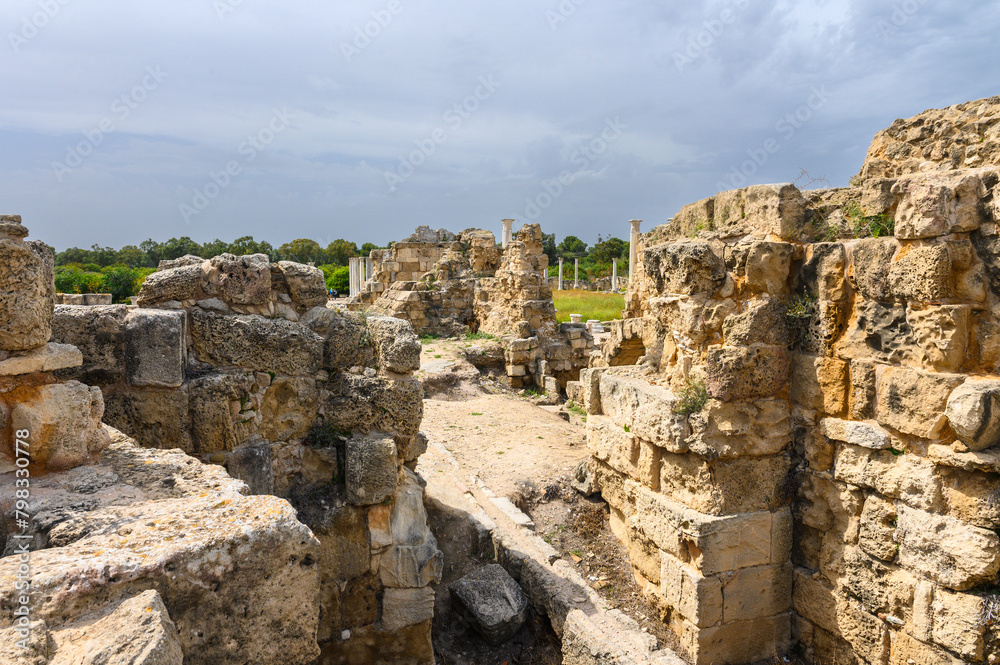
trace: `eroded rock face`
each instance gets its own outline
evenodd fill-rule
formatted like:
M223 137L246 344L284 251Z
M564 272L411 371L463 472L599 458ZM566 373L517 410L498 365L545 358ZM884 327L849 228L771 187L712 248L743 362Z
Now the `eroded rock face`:
M54 258L46 246L38 241L23 242L20 237L6 237L0 233L0 313L0 351L20 351L33 349L44 345L51 337L51 323L54 304Z

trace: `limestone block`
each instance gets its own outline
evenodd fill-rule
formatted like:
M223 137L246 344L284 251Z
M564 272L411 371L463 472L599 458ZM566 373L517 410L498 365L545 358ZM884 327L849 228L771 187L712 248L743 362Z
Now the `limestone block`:
M328 297L324 276L320 269L300 263L288 261L280 261L277 265L283 275L292 299L301 306L307 308L326 305Z
M1000 443L1000 381L965 380L967 381L955 389L948 398L945 413L956 436L972 451L981 451Z
M28 374L36 372L50 372L68 368L80 367L83 362L82 353L74 345L50 343L43 346L0 361L0 376L14 376Z
M749 186L744 191L746 224L759 235L773 235L783 238L793 238L801 225L805 212L805 201L801 193L793 184L770 184Z
M381 628L386 631L394 631L433 619L434 601L434 590L428 587L416 589L386 589L383 594Z
M853 360L850 366L851 384L849 398L849 417L853 420L866 420L874 417L877 379L874 364Z
M793 607L797 613L812 623L835 635L840 635L837 619L837 597L834 590L827 587L807 569L801 568L794 568L794 585L792 597Z
M856 655L862 657L866 663L881 664L886 663L889 656L890 644L890 636L887 624L865 610L861 603L853 599L838 599L838 625L842 636L852 647Z
M917 579L910 571L903 567L873 559L858 548L853 546L844 547L843 562L844 573L838 581L841 594L859 600L867 611L888 617L893 617L897 626L902 622L909 622Z
M807 293L818 300L837 301L843 300L847 297L846 264L846 253L843 243L815 243L807 246L805 260L799 272L797 279L799 285Z
M580 404L583 406L589 415L601 415L603 411L601 400L600 381L601 377L604 372L604 368L588 368L580 371L580 382L582 395Z
M715 197L711 197L685 205L674 215L670 224L670 229L676 229L678 236L690 236L700 229L706 229L713 225Z
M842 413L846 407L849 376L847 362L834 358L808 355L797 353L791 356L790 393L792 401L805 407L817 410L821 413L834 415Z
M181 390L171 391L145 391L109 392L104 396L105 402L104 421L132 437L145 447L168 449L178 448L188 453L193 452L191 436L191 417L188 407L188 392Z
M966 359L972 322L972 309L970 305L916 306L908 307L901 303L887 305L871 302L861 302L856 308L847 333L838 347L839 355L848 358L879 361L938 371L959 371Z
M906 368L890 367L882 371L879 382L876 418L881 424L907 434L927 438L934 438L939 434L946 421L945 414L947 400L952 391L962 380L960 376L925 372Z
M894 504L877 494L871 494L865 501L863 512L861 518L859 537L859 545L864 552L876 558L889 562L895 558L898 546L895 541L897 516Z
M942 466L936 469L942 483L942 496L946 514L982 528L993 529L1000 529L1000 506L997 476L983 471L955 469Z
M267 255L259 254L239 256L225 253L210 259L212 271L210 279L213 286L217 285L217 292L224 301L240 305L264 305L270 300L272 289L272 269Z
M705 318L711 308L699 299L683 296L651 297L649 304L653 317L661 330L668 331L673 339L687 346L698 346L705 342L708 330ZM619 329L622 333L620 346L626 346L630 343L635 347L637 340L646 343L650 338L645 329L642 319L629 319L637 323L624 323L621 329L613 328L616 343L619 342ZM615 358L614 365L634 364L635 360L629 362L627 351Z
M20 238L0 238L0 321L0 350L17 351L33 349L44 345L50 338L55 297L54 280L54 257L45 244L38 241L23 242Z
M954 291L951 260L947 248L944 244L912 244L904 247L891 264L889 272L890 289L893 297L899 300L931 302L953 297Z
M841 483L837 483L819 475L808 474L802 481L798 493L798 501L795 507L796 517L799 523L823 532L829 532L836 538L847 541L853 541L857 528L857 519L862 512L863 498L861 492L855 491Z
M715 625L723 621L724 613L723 587L722 580L717 576L704 576L699 571L668 553L660 552L660 584L659 589L666 603L683 616L686 620L699 627L705 627Z
M192 309L191 314L193 345L196 354L201 361L220 367L234 366L289 375L306 375L315 373L321 366L323 359L323 339L304 325L279 319L268 319L254 315L221 316Z
M851 279L853 286L866 300L882 302L892 300L889 276L893 258L899 248L898 242L893 238L865 238L854 243L851 247L853 257Z
M400 319L385 317L368 317L365 322L381 366L390 371L398 373L410 373L419 369L421 346L411 324Z
M683 452L686 448L685 440L689 433L686 416L673 413L676 397L671 391L663 387L651 384L641 379L605 372L599 379L602 410L620 428L628 427L635 436L670 451Z
M249 489L249 493L256 495L274 494L274 482L272 466L272 451L271 446L267 441L245 444L226 454L224 465L229 475L245 482Z
M437 539L428 531L425 541L417 545L395 545L382 554L377 555L379 577L383 585L388 588L421 588L440 581L443 569L443 554L437 547Z
M243 371L229 371L209 374L192 380L188 383L189 405L191 416L191 436L193 452L201 454L227 451L235 448L248 440L254 430L249 426L254 420L239 410L248 404L253 391L254 375Z
M172 260L159 260L157 268L158 271L163 271L186 266L196 265L200 266L205 260L197 255L187 254L183 256Z
M982 596L971 593L956 593L939 588L935 592L932 606L933 618L933 641L973 661L981 661L983 657L985 627L981 620Z
M52 631L51 635L55 646L55 652L50 665L70 665L74 663L105 663L109 665L182 665L183 655L176 628L157 590L148 590L109 607L105 607Z
M747 302L742 312L729 315L725 318L722 328L725 344L731 346L748 346L754 344L767 344L777 346L786 346L791 341L785 317L785 309L781 301L765 293Z
M685 622L680 631L680 642L682 649L692 656L695 665L715 665L719 663L745 663L772 660L782 653L787 653L790 647L791 621L789 612L775 616L725 624L718 626L699 628Z
M899 512L897 529L900 542L899 560L901 565L924 574L948 588L961 591L994 580L1000 568L1000 537L992 531L972 526L952 517L933 514L904 505Z
M354 437L348 440L346 446L346 483L348 500L355 505L374 505L394 495L397 489L398 469L396 445L392 437L377 435L371 435L363 437Z
M705 293L710 294L723 285L726 277L725 266L721 258L714 253L708 242L694 240L668 243L645 249L643 255L643 268L651 282L652 287L657 294L676 294L691 295Z
M474 628L489 644L498 645L514 636L528 618L529 602L527 597L515 581L501 565L489 564L470 573L448 586L453 604L467 617Z
M53 645L46 622L29 620L27 627L18 627L0 628L0 662L22 665L48 665L52 656Z
M587 445L592 455L616 470L626 474L654 489L659 489L659 476L660 454L659 449L650 443L637 438L605 416L589 416L587 423Z
M182 312L142 309L136 309L128 313L125 320L125 357L127 378L130 385L141 387L179 387L183 382L187 351L185 332L186 314Z
M85 307L56 305L52 324L52 342L76 346L83 354L83 366L77 369L63 369L56 375L63 379L76 379L91 384L105 385L117 383L124 375L125 368L124 355L124 321L129 307L124 305Z
M202 299L202 284L204 275L201 264L195 264L158 271L150 275L144 280L136 303L141 307L148 307L172 301L195 300Z
M339 371L355 366L369 366L374 364L374 348L367 327L362 320L350 315L322 307L317 307L307 311L299 321L324 339L323 368L328 370Z
M820 428L823 435L830 439L876 450L884 450L892 447L892 440L890 434L873 423L843 420L834 418L825 418L820 421Z
M968 665L968 661L956 657L937 646L925 643L909 635L903 631L895 631L894 633L888 665L912 665L916 663L921 664L925 663L937 665Z
M778 347L753 346L755 347L726 347L710 349L707 354L706 387L710 396L723 401L744 401L773 396L784 388L787 383L789 371L789 355L788 350Z
M393 379L379 376L369 377L342 373L326 384L328 394L322 399L320 413L331 426L340 431L383 432L399 436L414 436L418 431L423 412L423 386L419 380L408 378Z
M908 175L900 178L892 188L892 194L900 198L895 215L895 237L902 239L925 238L975 230L981 224L980 201L987 193L978 173L948 172L933 172Z
M786 612L791 608L792 590L792 563L786 562L781 564L744 568L723 576L722 594L724 598L723 622L727 624L742 621L749 621L764 617L774 616Z
M721 402L717 400L710 400L701 412L690 415L691 435L685 441L690 451L708 459L751 456L756 457L772 455L782 452L791 441L792 435L791 419L787 400L765 399L752 402Z
M259 430L259 435L270 441L284 441L304 438L308 433L311 426L315 423L319 405L319 393L315 379L304 377L275 377L266 391L260 405L262 420Z
M30 445L31 459L36 468L51 471L63 470L90 463L110 442L107 432L101 426L104 404L100 389L73 381L65 383L19 388L4 396L12 406L9 419L12 431L27 430L30 435L25 439Z
M745 269L748 289L755 293L764 293L778 296L786 294L791 263L794 253L794 245L788 243L757 241L750 246L746 259Z
M799 320L805 324L796 331L798 335L798 342L800 350L825 356L833 355L837 343L841 338L846 327L850 311L849 302L817 301L810 318Z
M900 499L904 502L915 507L930 510L940 505L941 495L940 479L935 475L933 464L914 454L890 450L876 450L850 445L842 445L838 453L835 465L835 479L855 485L874 489L884 496Z

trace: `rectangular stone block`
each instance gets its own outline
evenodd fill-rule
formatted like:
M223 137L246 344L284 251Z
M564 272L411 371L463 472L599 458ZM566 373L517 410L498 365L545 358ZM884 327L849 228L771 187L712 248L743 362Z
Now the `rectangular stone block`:
M904 502L915 507L929 510L939 504L941 494L940 481L934 472L934 465L912 453L889 450L875 450L847 444L841 446L836 457L834 478L855 485L874 489L884 496L900 499Z
M119 382L125 373L124 333L126 316L129 310L126 305L87 307L59 305L55 307L52 323L52 342L76 346L83 353L83 365L78 368L60 370L56 375L62 379L76 379L91 385L109 385Z
M188 453L193 452L190 428L191 420L188 405L188 393L183 390L153 391L149 390L111 392L105 393L105 410L104 421L128 435L145 447L169 449L178 448Z
M791 631L791 617L788 612L776 616L703 628L684 622L680 635L681 647L693 658L695 665L718 665L722 663L740 664L773 659L787 653L790 647Z
M973 661L982 661L984 653L984 637L986 628L981 619L982 607L982 599L980 595L971 593L954 593L940 588L935 591L932 607L933 617L933 641L960 655Z
M792 440L792 423L788 402L780 399L770 400L765 399L752 402L721 402L711 399L701 411L690 419L691 436L685 439L690 451L708 459L742 457L762 457L781 453Z
M690 433L686 416L673 413L677 397L669 390L641 379L605 372L599 375L600 408L613 422L622 427L628 426L631 432L637 436L669 451L682 452L687 450L685 439Z
M705 577L699 571L667 553L661 551L660 590L666 603L683 616L686 620L699 627L712 626L723 621L723 584L718 576Z
M692 454L681 455L663 452L660 459L660 476L659 487L662 492L700 512L715 515L734 514L774 509L784 501L782 488L789 466L789 459L782 455L769 457L728 459L711 462Z
M820 421L820 428L824 436L830 439L876 450L883 450L892 447L891 435L874 424L862 422L842 420L834 418L825 418Z
M306 375L315 373L321 366L323 358L323 339L304 325L281 319L272 319L251 315L218 316L192 309L191 319L194 350L199 360L220 367L243 367L259 371L271 371L287 375Z
M846 409L849 380L847 363L836 358L806 355L797 353L792 355L790 386L790 395L793 402L828 415L839 415Z
M902 631L895 631L892 642L888 665L901 665L926 664L941 665L969 665L968 661L955 657L936 645L924 643Z
M720 576L723 580L722 592L724 599L723 620L726 624L743 621L749 621L786 612L791 608L792 596L792 565L790 561L783 564L745 568Z
M137 309L129 312L125 320L125 354L127 379L130 385L140 387L178 387L183 383L187 352L186 341L186 314L182 311L170 311L151 309Z
M794 573L794 582L792 599L795 611L810 622L835 635L840 635L837 619L837 600L835 591L813 577L812 571L804 568L795 568Z
M900 540L899 562L906 568L920 572L944 586L956 590L967 590L977 585L993 581L1000 570L1000 537L995 532L972 526L952 517L937 515L903 505L899 511L897 532Z

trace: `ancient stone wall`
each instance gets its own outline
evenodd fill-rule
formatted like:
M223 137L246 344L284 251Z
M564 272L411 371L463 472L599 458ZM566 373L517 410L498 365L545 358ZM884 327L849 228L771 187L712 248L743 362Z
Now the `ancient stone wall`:
M791 185L767 185L726 192L683 208L671 223L642 236L637 277L628 292L626 316L595 364L580 377L593 466L620 538L628 543L637 576L696 663L742 663L784 653L794 644L814 662L879 664L994 662L999 655L994 609L1000 605L1000 378L1000 287L997 194L1000 174L996 168L908 172L885 181L894 170L880 167L878 174L850 189L800 192Z
M441 555L426 524L421 487L411 470L426 443L418 431L422 413L422 387L411 375L419 366L420 345L409 323L398 319L329 310L321 271L293 262L270 263L265 255L242 256L223 255L208 261L187 256L148 277L139 295L139 306L56 307L54 327L58 339L80 344L84 365L62 373L100 387L107 405L105 420L150 448L178 448L204 461L223 465L232 476L244 480L254 494L274 494L289 499L319 541L317 556L320 571L318 641L328 662L370 653L390 660L393 653L406 653L416 662L434 662L429 637L434 594L428 585L441 575Z

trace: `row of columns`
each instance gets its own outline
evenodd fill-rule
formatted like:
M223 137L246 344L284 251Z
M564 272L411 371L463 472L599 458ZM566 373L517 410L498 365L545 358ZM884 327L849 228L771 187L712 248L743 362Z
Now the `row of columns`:
M631 227L630 238L629 269L628 276L630 283L633 277L637 255L637 247L640 231L641 220L630 220ZM614 258L612 268L612 290L617 291L619 287L618 280L618 259ZM564 259L560 256L559 262L558 290L564 290L563 267ZM579 288L579 257L574 260L575 275L574 273L574 288Z
M351 257L349 260L349 296L353 297L359 294L363 289L365 283L372 277L373 269L373 262L371 258L365 257Z

